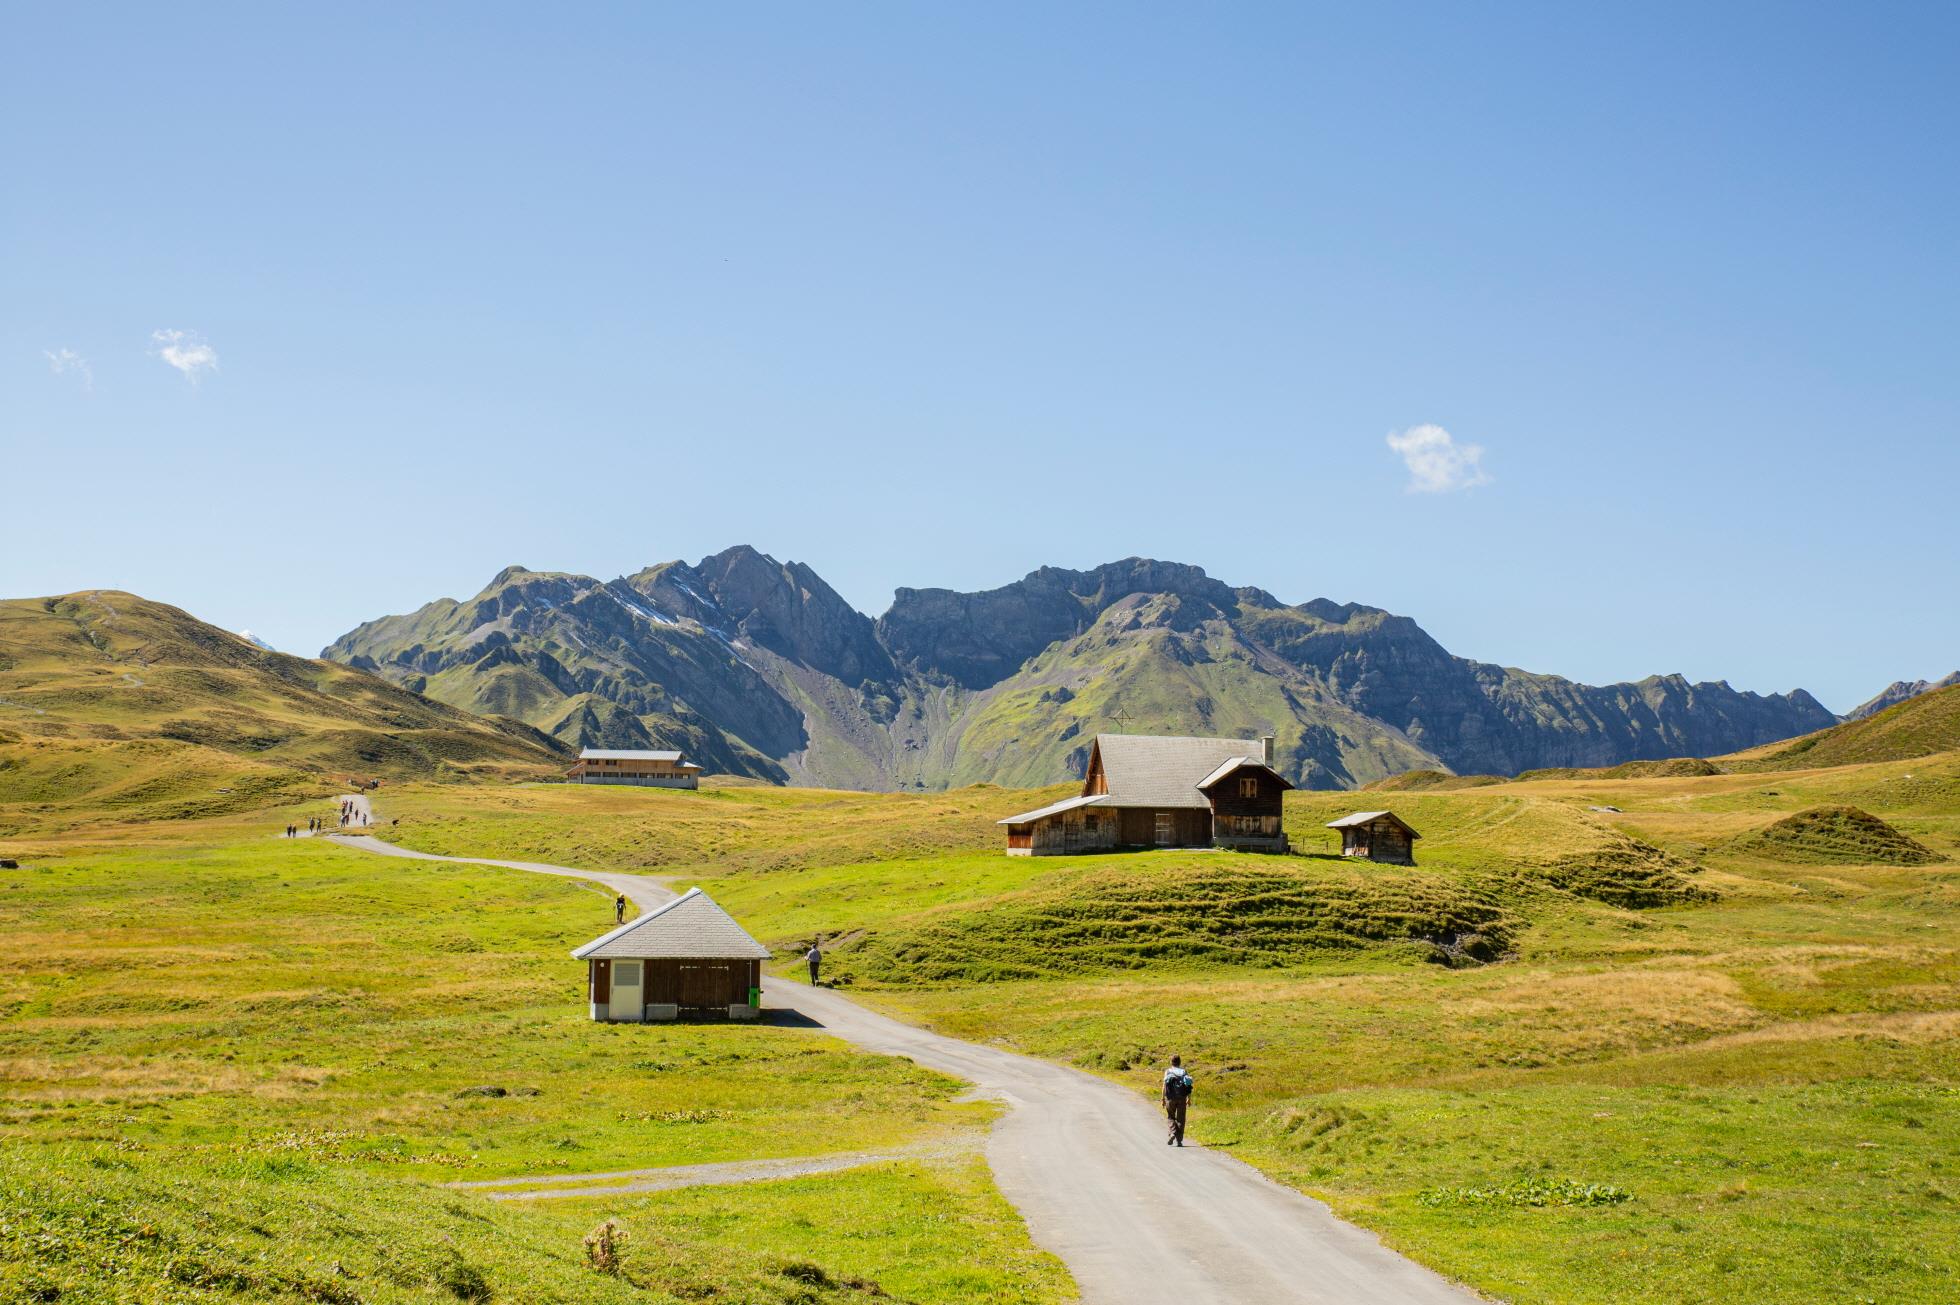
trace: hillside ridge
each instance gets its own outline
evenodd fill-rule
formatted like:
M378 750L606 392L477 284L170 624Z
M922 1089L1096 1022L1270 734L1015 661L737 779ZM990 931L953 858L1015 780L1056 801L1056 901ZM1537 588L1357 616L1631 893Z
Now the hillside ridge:
M0 602L0 771L7 776L0 829L13 821L6 808L24 802L32 823L59 822L66 808L96 804L146 818L242 806L346 778L456 778L483 773L547 775L563 764L566 747L521 721L468 713L356 668L271 651L169 605L113 589Z
M863 789L931 789L976 782L1044 785L1079 773L1088 738L1101 730L1278 736L1281 767L1307 788L1351 788L1414 768L1489 774L1735 751L1830 726L1837 719L1803 690L1765 696L1671 674L1600 687L1455 656L1409 618L1371 606L1319 598L1288 606L1262 588L1229 585L1194 565L1133 556L1084 570L1045 566L988 591L903 587L876 620L852 608L812 567L739 545L696 561L661 562L613 580L508 566L470 600L444 599L362 624L328 645L321 656L379 673L401 686L462 708L518 718L572 746L680 746L713 770L769 780Z

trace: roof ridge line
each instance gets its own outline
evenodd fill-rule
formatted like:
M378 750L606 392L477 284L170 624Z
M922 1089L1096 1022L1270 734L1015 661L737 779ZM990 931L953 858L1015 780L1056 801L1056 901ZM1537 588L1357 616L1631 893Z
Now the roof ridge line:
M630 932L673 909L696 895L705 895L702 889L697 885L655 909L616 926L614 930L575 949L570 953L574 959L583 959L583 954L602 946Z

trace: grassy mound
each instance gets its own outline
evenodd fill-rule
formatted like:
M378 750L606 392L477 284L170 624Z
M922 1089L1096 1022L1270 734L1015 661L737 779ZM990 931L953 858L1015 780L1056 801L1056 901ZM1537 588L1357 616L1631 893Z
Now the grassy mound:
M1806 863L1916 865L1937 860L1934 852L1875 816L1855 806L1835 805L1807 809L1778 821L1734 843L1737 851L1778 860Z
M1097 860L1095 869L1004 895L980 910L949 908L871 931L837 953L837 976L852 982L903 985L1000 981L1173 965L1290 966L1326 952L1395 943L1416 944L1422 957L1445 962L1491 960L1506 950L1517 925L1497 901L1447 878L1408 870L1388 872L1339 864L1210 854L1178 857L1162 853Z
M1619 836L1580 855L1569 856L1531 866L1533 874L1574 895L1629 909L1657 908L1711 900L1717 895L1691 879L1700 867L1636 839Z
M1506 782L1503 776L1485 774L1455 775L1440 770L1418 769L1387 777L1365 785L1361 791L1384 792L1444 791L1487 786Z

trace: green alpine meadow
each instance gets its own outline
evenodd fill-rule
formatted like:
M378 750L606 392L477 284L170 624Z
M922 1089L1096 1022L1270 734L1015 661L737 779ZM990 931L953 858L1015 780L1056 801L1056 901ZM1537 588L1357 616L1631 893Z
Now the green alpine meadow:
M14 6L0 42L0 1305L1960 1305L1960 257L1960 6L1454 4L682 5L95 3Z

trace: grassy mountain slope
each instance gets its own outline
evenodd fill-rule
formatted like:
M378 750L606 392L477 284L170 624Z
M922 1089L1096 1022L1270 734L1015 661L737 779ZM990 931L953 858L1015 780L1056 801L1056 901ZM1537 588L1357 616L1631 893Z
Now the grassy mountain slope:
M463 709L507 713L577 746L677 746L714 771L782 781L789 775L775 759L805 745L801 720L745 657L747 647L619 580L603 584L590 578L509 567L471 600L440 599L412 613L371 621L335 641L322 656L372 670L391 681ZM584 708L601 700L619 711Z
M114 590L0 602L0 772L8 779L0 820L39 823L99 803L138 819L247 806L277 792L306 791L332 776L455 777L483 773L543 773L560 764L564 749L532 729L434 703L356 669L269 651L163 604Z
M1340 788L1439 762L1398 732L1349 708L1320 684L1245 639L1223 615L1209 605L1173 595L1133 595L1106 608L1084 634L1052 644L1007 679L976 693L923 755L924 769L958 784L987 781L1030 786L1082 772L1089 743L1097 732L1190 733L1224 737L1254 737L1274 731L1280 767L1306 787Z
M1735 769L1768 770L1834 766L1910 759L1960 749L1960 685L1915 696L1885 710L1804 737L1735 754L1720 760Z
M1845 713L1845 720L1859 720L1923 694L1960 684L1960 671L1955 671L1938 680L1896 681L1876 695Z

